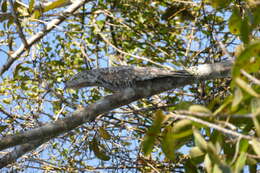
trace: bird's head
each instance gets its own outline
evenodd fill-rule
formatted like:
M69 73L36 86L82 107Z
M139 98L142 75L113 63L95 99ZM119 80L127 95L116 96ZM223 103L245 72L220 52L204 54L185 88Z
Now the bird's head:
M84 71L77 74L73 76L70 80L66 82L65 87L66 88L70 88L77 89L89 86L95 86L97 85L96 81L97 83L97 75L94 74L96 73L92 73L94 72L90 70L88 71Z

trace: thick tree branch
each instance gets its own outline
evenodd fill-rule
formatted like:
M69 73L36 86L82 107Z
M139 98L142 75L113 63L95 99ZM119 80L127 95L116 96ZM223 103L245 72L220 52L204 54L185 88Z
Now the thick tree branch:
M53 138L61 134L69 131L74 129L79 126L87 122L93 121L99 115L128 104L139 99L147 97L166 91L170 89L176 88L184 86L188 84L192 84L200 80L213 79L219 78L228 77L231 69L232 63L228 61L228 62L204 65L199 66L190 68L189 71L191 71L194 76L187 77L183 78L175 77L168 77L151 80L146 81L138 82L135 89L131 88L128 88L124 90L105 97L87 107L77 110L71 114L71 116L52 122L46 124L41 127L28 131L17 134L4 137L0 140L0 150L30 142L31 141L47 139Z
M18 158L22 156L28 152L29 152L37 148L45 142L48 141L47 139L45 140L41 140L31 141L33 142L23 144L14 148L13 151L10 152L5 155L1 158L0 159L0 169L8 165L9 164L14 163Z
M26 50L26 48L30 48L31 46L42 38L58 25L62 22L69 16L73 13L85 3L89 0L79 0L77 1L76 1L65 10L57 19L53 19L52 21L48 23L46 29L41 32L40 32L33 36L27 41L28 45L27 45L28 47L24 44L21 45L19 49L18 49L12 54L10 56L7 61L2 67L0 70L0 75L1 75L10 68L10 67Z

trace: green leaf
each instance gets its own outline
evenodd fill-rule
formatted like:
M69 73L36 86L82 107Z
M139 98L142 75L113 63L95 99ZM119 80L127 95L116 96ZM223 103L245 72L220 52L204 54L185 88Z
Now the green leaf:
M254 116L256 116L260 115L260 99L258 98L253 98L251 101L251 111Z
M8 126L6 125L0 125L0 132L4 131Z
M260 144L259 140L255 139L251 139L253 140L249 143L252 145L253 149L259 158L260 154Z
M240 30L242 23L242 19L240 15L240 12L238 8L234 8L232 12L232 14L230 18L229 19L229 24L228 22L229 29L232 34L236 34L236 35L240 34Z
M231 169L230 168L230 167L222 165L215 164L213 168L213 171L211 172L216 173L233 173Z
M173 161L175 160L175 154L176 150L183 146L190 138L193 132L192 129L192 122L189 120L181 120L176 123L172 125L170 125L166 127L163 133L163 137L161 143L162 149L167 158L168 158Z
M111 135L103 128L101 126L99 129L99 133L102 138L106 140L110 140L111 139Z
M173 161L176 159L175 156L175 151L177 150L176 145L177 147L177 142L175 138L173 137L172 128L171 126L167 126L163 132L163 138L161 142L161 147L163 152L167 158Z
M196 166L197 165L192 164L194 163L189 160L187 160L184 165L185 172L188 173L198 173Z
M251 87L250 85L240 78L235 78L235 81L238 85L239 86L245 91L249 94L255 97L260 98L260 94L256 93Z
M156 139L155 137L146 135L144 138L143 142L142 143L142 150L145 156L147 156L152 152L154 144L155 144L155 139Z
M175 109L187 109L191 106L189 105L195 104L193 102L189 101L183 101L174 106Z
M249 165L249 172L252 173L257 173L257 169L258 167L256 162L255 164Z
M13 75L15 79L18 78L19 72L22 67L22 63L21 63L19 64L15 67L15 69Z
M29 5L29 10L28 8L29 13L32 13L35 2L35 0L30 0Z
M203 113L212 114L212 112L207 108L201 105L193 105L189 107L189 111L195 113Z
M4 102L2 103L9 104L10 104L12 100L11 98L5 98L1 100Z
M243 98L243 94L240 88L237 87L235 90L234 95L234 97L232 101L232 105L231 109L233 112L236 108L237 110L237 108L239 104L242 100Z
M178 122L174 123L173 127L172 127L171 131L176 139L183 138L189 136L193 133L192 126L192 121L188 120L179 120Z
M152 125L148 130L146 134L142 143L142 150L145 156L149 155L152 151L155 141L159 134L161 129L162 124L166 117L162 112L161 110L157 110L155 114L155 118Z
M243 20L241 24L240 33L240 37L242 41L246 44L250 43L249 42L250 35L251 31L250 27L248 23L248 19L247 18L243 19Z
M247 154L246 152L242 152L242 154L241 152L237 160L235 165L235 169L234 172L238 172L238 173L242 171L246 162Z
M220 113L221 112L225 111L223 110L225 109L230 105L232 101L232 96L231 98L230 96L226 98L222 104L213 114L214 116Z
M217 9L225 8L228 7L231 2L231 0L210 0L211 2L212 7L216 8Z
M95 22L97 23L95 24L97 24L99 28L102 28L104 26L105 22L104 20L99 20Z
M60 7L66 4L67 2L68 4L68 0L58 0L54 1L50 3L46 6L45 7L43 10L45 12L46 12L53 9Z
M32 14L31 17L33 19L39 19L42 14L42 13L39 9L35 9Z
M151 129L155 132L156 132L160 131L162 124L166 119L167 118L165 114L162 114L164 113L160 110L157 110L155 114L155 118L153 122L153 125L152 126L156 128Z
M196 146L198 146L199 147L201 151L206 152L207 150L207 144L206 140L202 137L198 130L194 129L193 133L195 138L195 142Z
M247 152L249 144L248 140L242 139L240 140L239 151L242 152Z
M92 138L94 139L91 141L89 145L90 149L94 152L95 156L101 160L106 161L110 160L110 157L106 155L105 151L104 150L99 143L96 138Z
M172 158L174 158L168 153L173 153L178 149L184 145L190 138L193 132L192 129L192 122L189 120L179 120L179 121L175 123L172 125L166 127L164 132L163 133L163 138L161 144L162 144L162 148L167 157ZM172 151L169 151L170 150Z
M260 68L260 41L255 41L255 42L247 46L240 54L237 58L233 67L232 75L233 77L234 78L240 75L240 70L243 69L247 72L249 73L258 72Z
M200 147L195 146L194 148L193 146L189 152L189 154L193 163L198 164L202 163L204 159L205 153L198 148Z
M212 163L208 154L206 154L205 157L204 162L205 168L207 172L212 172L213 168L213 163Z
M256 133L259 138L260 136L260 125L259 118L258 118L260 114L260 99L258 98L253 98L251 101L251 111L253 116L252 118L255 128Z
M257 6L257 7L253 9L253 27L257 27L260 23L260 6Z
M214 163L213 172L227 173L231 173L231 168L228 166L227 165L217 152L215 146L210 142L209 141L208 148L208 155L210 160L213 165Z
M191 158L199 157L204 155L205 154L202 150L201 151L199 147L192 147L190 151L189 151Z
M221 158L220 158L216 148L212 143L213 142L208 142L207 147L207 153L208 153L210 158L213 163L220 165L222 165Z
M1 7L2 12L6 12L7 10L7 2L8 1L4 0Z

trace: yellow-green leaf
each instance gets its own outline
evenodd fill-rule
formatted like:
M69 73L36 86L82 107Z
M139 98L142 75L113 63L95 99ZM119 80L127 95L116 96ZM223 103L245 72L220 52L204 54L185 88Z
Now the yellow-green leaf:
M192 121L188 120L187 120L183 119L185 120L180 120L176 123L173 126L171 130L174 136L174 138L178 139L181 138L186 137L192 135L193 132L192 127Z
M240 74L240 70L243 69L248 73L258 72L260 69L260 41L255 41L255 42L247 46L240 54L236 59L234 66L233 65L232 75L234 78L238 76Z
M176 150L183 146L190 138L193 132L192 129L192 122L189 120L181 120L176 123L172 125L167 126L164 131L163 133L163 137L161 143L162 149L167 158L174 161L175 157L175 154Z
M39 9L35 9L37 10L34 10L32 15L31 16L32 19L39 19L41 15L41 11Z
M29 5L29 9L28 10L30 14L33 10L34 4L35 4L35 0L30 0Z
M164 131L163 134L163 140L162 138L161 144L162 150L167 158L171 160L175 160L175 152L177 148L176 149L177 142L175 138L173 137L172 128L171 126L167 126Z
M45 7L43 10L45 12L46 12L53 9L60 7L68 3L68 0L56 0L58 1L54 1L49 4L46 6Z
M155 116L154 121L152 126L158 127L157 128L158 131L161 127L162 123L166 120L167 116L164 114L163 113L161 110L157 110L155 114Z
M232 109L231 107L232 111L234 111L242 100L243 98L243 94L240 88L236 88L234 93L234 97L232 101Z
M237 173L241 172L244 167L245 163L246 163L247 153L246 152L242 152L242 154L241 152L237 160L235 165L235 169L234 172L239 172Z
M192 147L190 151L189 151L191 158L194 158L199 157L205 155L205 153L201 150L200 149L200 148L196 146L197 147Z
M205 156L204 162L206 171L208 172L212 172L213 168L213 164L211 160L210 159L209 155L207 153Z
M198 171L196 166L190 159L186 161L184 165L185 172L190 173L198 173Z
M255 130L258 137L260 137L260 125L258 119L255 117L253 117L253 121L255 126Z
M240 34L240 30L242 23L242 19L240 15L239 9L238 8L234 8L232 12L232 14L230 18L229 19L229 24L228 22L229 29L232 34L238 34L236 35Z
M231 104L232 100L232 97L230 96L228 97L224 100L224 102L213 114L214 116L218 114L224 110L224 109L228 107L226 106L230 106L228 105Z
M240 33L240 37L242 41L246 44L250 43L249 42L249 38L251 31L250 33L250 28L248 23L248 19L246 18L244 19L243 20L241 24Z
M105 151L101 148L99 143L96 138L93 138L93 139L90 143L89 145L90 149L94 152L95 156L101 160L106 161L110 160L110 157L106 155Z
M155 117L152 125L148 130L146 134L142 143L142 150L145 156L149 155L152 151L155 141L158 136L160 132L163 121L167 118L166 117L162 112L161 110L157 110L155 114L154 115Z
M5 98L2 100L4 102L2 103L9 104L11 103L11 98Z
M207 144L206 140L202 137L198 130L194 129L193 133L195 138L195 142L196 146L198 146L199 147L201 151L206 152L207 150Z
M236 78L235 81L242 89L251 95L255 97L260 98L260 94L256 93L251 87L250 85L245 82L245 81L240 78Z
M258 98L253 98L251 101L251 112L252 112L254 116L256 116L260 115L260 99Z
M228 7L228 5L232 2L229 0L211 0L211 3L212 7L216 8L217 9Z
M251 143L250 144L252 145L253 149L258 156L260 157L260 141L259 141L256 139L252 139Z
M102 138L106 140L107 140L111 139L111 135L103 128L101 126L99 129L99 133Z
M2 2L2 4L1 8L2 12L6 12L7 10L7 1L6 0Z
M208 153L211 160L213 162L217 164L221 164L221 160L217 152L217 150L215 146L214 146L212 142L208 142L207 147L207 153Z
M6 125L0 125L0 132L4 131L8 126Z
M212 112L207 108L203 106L199 105L193 105L189 107L189 111L195 113L204 113L211 114Z

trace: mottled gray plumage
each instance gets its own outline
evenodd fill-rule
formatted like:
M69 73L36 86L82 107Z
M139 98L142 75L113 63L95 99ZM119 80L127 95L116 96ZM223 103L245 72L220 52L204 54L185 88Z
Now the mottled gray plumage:
M116 67L102 68L85 71L79 73L72 77L66 84L66 88L72 88L76 89L91 86L98 86L106 88L110 90L115 91L121 90L128 87L134 87L136 82L141 81L149 80L157 78L168 77L186 77L192 75L185 71L171 71L159 68L151 67L145 67L123 66L118 66Z

